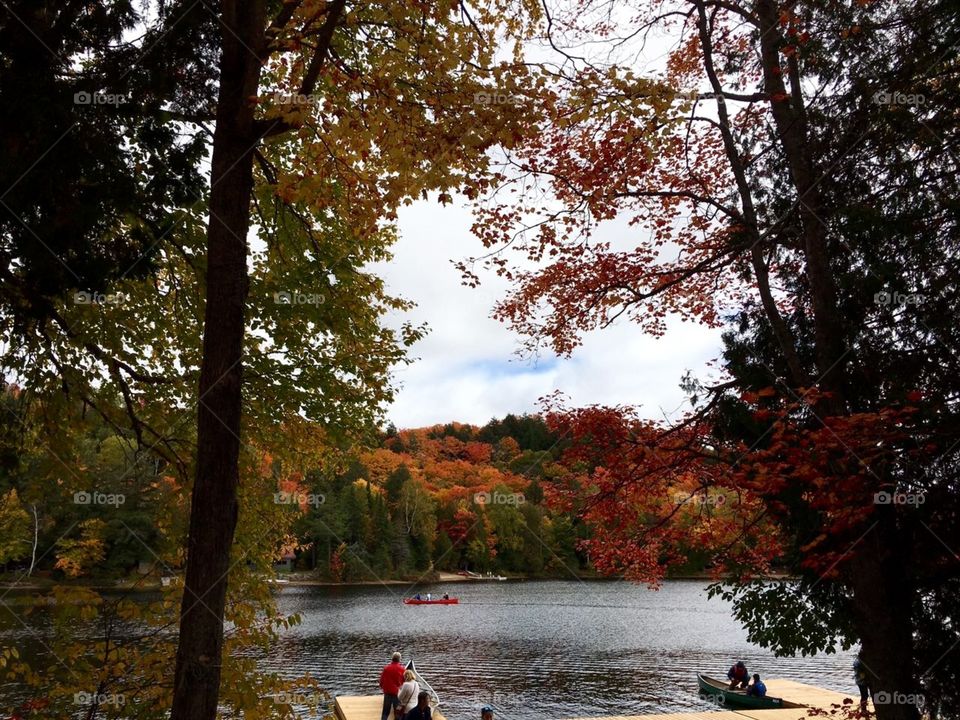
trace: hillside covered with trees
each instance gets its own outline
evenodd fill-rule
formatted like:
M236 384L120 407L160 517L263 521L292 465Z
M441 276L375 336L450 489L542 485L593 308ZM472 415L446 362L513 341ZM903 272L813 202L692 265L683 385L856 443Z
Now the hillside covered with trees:
M588 523L577 520L580 509L554 500L577 486L584 476L563 459L570 444L536 415L508 415L480 427L458 423L400 430L390 425L366 446L345 451L329 449L318 435L290 429L277 445L290 448L289 458L262 448L244 481L246 495L257 504L263 522L272 526L273 560L310 578L343 582L429 577L431 572L467 570L539 577L575 577L593 572L584 544L596 534ZM177 550L185 532L185 496L162 457L147 458L96 414L69 404L54 418L48 405L27 402L19 390L9 386L2 398L6 408L0 441L0 564L10 578L103 584L124 583L142 587L157 583L160 576L181 573L183 556ZM717 503L706 504L679 490L669 501L690 504L689 513L718 512ZM70 417L70 428L54 449L43 424ZM684 570L701 570L706 559L692 550ZM269 564L260 563L259 571L270 572Z

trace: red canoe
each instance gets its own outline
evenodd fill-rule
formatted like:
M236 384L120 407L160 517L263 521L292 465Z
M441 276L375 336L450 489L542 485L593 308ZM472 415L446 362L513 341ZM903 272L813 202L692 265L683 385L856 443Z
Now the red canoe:
M444 605L459 604L459 598L439 599L431 599L431 600L411 598L404 598L402 603L410 605Z

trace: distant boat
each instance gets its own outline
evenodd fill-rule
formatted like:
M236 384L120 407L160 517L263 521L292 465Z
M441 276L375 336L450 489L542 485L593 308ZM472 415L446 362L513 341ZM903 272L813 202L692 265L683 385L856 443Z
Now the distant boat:
M416 679L421 688L422 691L426 691L430 697L429 704L436 709L440 704L440 700L438 695L425 679L419 673L416 668L413 660L412 659L406 664L406 669L412 671L416 675Z
M442 605L459 604L459 599L455 597L449 598L439 598L427 600L428 599L406 598L402 599L404 604L413 605L431 605L438 604Z
M698 673L697 678L701 696L708 696L715 699L714 701L726 706L764 709L781 708L785 707L784 702L781 698L766 696L761 697L748 695L745 690L731 690L728 683Z

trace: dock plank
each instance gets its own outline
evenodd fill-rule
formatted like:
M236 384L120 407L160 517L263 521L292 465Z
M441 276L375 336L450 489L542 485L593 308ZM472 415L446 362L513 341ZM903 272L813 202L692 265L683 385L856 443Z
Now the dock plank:
M859 704L859 693L854 694L846 694L791 680L783 679L772 679L764 681L767 686L768 694L775 697L780 697L792 704L825 709L829 709L832 704L842 704L845 698L850 698Z
M338 720L380 720L382 709L382 695L368 696L346 696L340 695L335 698L334 711ZM434 711L433 716L434 720L446 720L439 711Z

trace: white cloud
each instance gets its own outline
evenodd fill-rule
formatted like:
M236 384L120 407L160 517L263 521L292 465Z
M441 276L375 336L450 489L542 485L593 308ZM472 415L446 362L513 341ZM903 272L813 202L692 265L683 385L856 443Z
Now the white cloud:
M537 410L537 399L559 388L576 404L638 404L643 415L656 418L679 407L685 399L678 386L686 368L704 377L706 362L719 355L720 333L674 318L665 337L651 338L627 321L588 335L570 360L545 355L536 363L516 357L520 339L504 325L490 318L491 308L509 286L494 275L483 275L480 289L464 287L451 261L478 254L483 248L470 231L472 216L464 205L445 206L424 201L404 209L399 216L400 239L394 248L394 261L374 268L386 281L390 291L417 302L418 307L402 319L428 323L432 332L412 349L417 359L412 366L398 369L396 376L401 388L387 415L399 428L458 421L482 424L494 416ZM619 223L611 226L610 232L629 232Z

